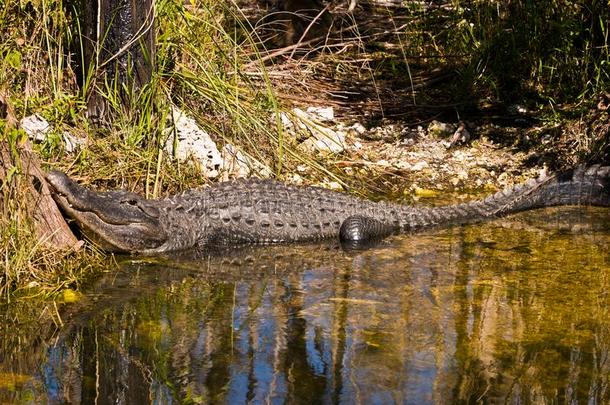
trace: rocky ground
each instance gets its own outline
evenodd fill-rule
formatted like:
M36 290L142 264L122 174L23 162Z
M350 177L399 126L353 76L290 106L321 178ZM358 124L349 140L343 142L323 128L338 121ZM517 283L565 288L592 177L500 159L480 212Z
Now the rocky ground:
M358 122L346 123L333 116L331 107L321 108L311 107L305 110L294 108L291 114L283 114L282 118L287 132L299 142L298 148L311 155L317 155L329 161L349 177L379 179L379 188L384 192L417 198L434 197L454 191L486 191L499 189L538 175L544 168L544 164L533 164L529 161L535 153L520 150L515 146L501 145L493 140L499 133L509 130L492 124L479 126L472 123L446 123L434 120L427 124L414 126L393 122L368 127ZM342 184L329 180L319 183L323 186L340 189ZM302 182L303 174L296 173L288 179L294 182Z

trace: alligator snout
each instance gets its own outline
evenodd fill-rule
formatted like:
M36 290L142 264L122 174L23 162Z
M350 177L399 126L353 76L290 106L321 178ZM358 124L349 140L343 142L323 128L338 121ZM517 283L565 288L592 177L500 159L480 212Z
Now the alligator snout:
M167 241L166 233L159 224L159 210L152 206L148 206L150 202L134 193L123 191L96 192L79 185L65 174L59 171L50 171L46 177L53 194L54 199L65 215L76 222L83 233L106 249L126 252L145 251L157 248Z

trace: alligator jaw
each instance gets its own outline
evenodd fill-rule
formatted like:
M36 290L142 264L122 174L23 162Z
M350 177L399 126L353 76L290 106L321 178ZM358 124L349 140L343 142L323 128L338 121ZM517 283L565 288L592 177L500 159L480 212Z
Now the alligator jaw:
M167 237L159 221L159 211L150 201L128 192L108 192L102 193L91 191L79 185L61 172L53 171L47 174L47 180L53 191L53 197L66 216L74 220L84 232L88 238L97 243L104 249L119 252L141 252L162 250L161 246L167 241Z

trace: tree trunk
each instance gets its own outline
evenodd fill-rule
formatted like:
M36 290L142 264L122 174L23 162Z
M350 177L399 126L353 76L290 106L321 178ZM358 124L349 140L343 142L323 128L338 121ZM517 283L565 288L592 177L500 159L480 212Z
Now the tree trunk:
M87 116L94 122L103 122L109 119L106 95L116 98L118 96L124 109L129 107L131 97L143 86L150 82L154 65L154 46L155 42L154 27L154 0L82 0L76 9L81 28L82 52L80 69L76 69L87 100Z
M44 244L62 249L78 249L82 243L74 235L68 226L53 199L46 183L44 172L40 169L40 164L28 141L18 146L13 153L7 141L0 140L0 185L4 185L0 194L0 207L9 208L9 212L0 213L0 215L12 216L17 214L17 208L25 210L29 219L33 219L33 223L38 240ZM3 201L4 198L24 199L20 201Z

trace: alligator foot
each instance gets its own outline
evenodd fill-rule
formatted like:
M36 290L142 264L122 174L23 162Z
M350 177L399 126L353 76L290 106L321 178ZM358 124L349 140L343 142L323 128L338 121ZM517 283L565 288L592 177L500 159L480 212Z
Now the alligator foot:
M339 233L340 242L344 249L361 249L368 248L374 245L382 239L397 231L394 227L370 217L358 215L354 215L347 218L342 222Z

